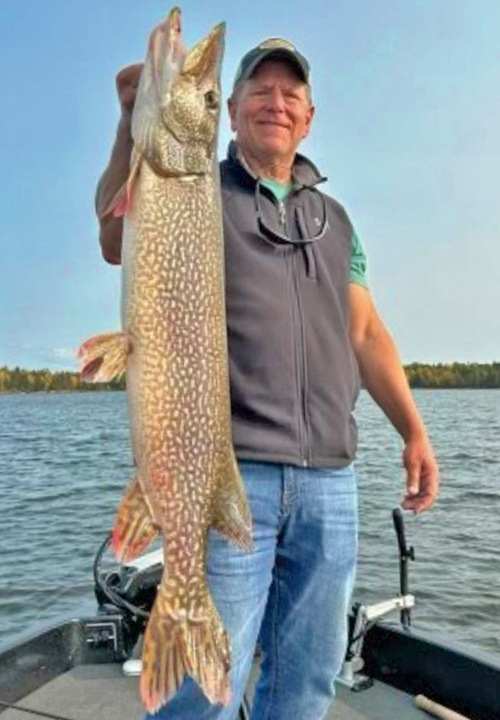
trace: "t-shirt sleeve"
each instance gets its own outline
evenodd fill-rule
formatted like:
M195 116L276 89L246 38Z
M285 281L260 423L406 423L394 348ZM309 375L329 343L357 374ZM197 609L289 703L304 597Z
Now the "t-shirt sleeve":
M358 284L366 288L368 287L367 274L367 259L361 242L354 229L352 232L352 239L351 260L349 276L349 282Z

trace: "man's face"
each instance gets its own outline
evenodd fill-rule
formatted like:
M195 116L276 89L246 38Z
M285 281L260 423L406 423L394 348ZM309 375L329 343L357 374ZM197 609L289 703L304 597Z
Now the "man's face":
M245 81L228 103L232 130L236 132L236 138L243 151L269 161L291 161L300 142L308 133L314 110L309 100L307 88L288 62L276 59L261 61L252 77Z

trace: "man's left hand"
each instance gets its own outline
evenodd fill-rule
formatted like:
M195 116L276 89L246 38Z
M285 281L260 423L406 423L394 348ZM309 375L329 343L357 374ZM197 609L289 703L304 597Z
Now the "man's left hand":
M439 482L439 471L428 437L424 436L416 439L408 440L403 453L403 465L407 472L406 493L401 504L404 509L412 510L416 513L422 512L432 505L438 494Z

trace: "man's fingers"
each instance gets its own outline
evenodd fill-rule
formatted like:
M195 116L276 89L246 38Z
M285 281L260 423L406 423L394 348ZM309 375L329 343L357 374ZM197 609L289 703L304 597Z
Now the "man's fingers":
M408 496L415 496L418 494L420 486L420 481L421 465L419 462L406 460L405 464L407 475L406 488Z
M119 71L116 76L116 84L119 89L124 87L128 85L137 86L143 66L143 63L135 63L126 66Z
M432 505L437 495L439 482L437 465L431 452L424 453L422 452L416 454L407 447L403 456L403 463L405 467L407 475L406 482L406 492L401 504L404 509L412 510L416 513L421 512Z
M423 511L432 505L437 495L439 483L439 471L429 442L426 436L421 436L407 441L403 454L403 464L406 470L406 490L401 505L404 509L412 510L416 513Z
M418 495L419 496L409 497L407 495L401 504L402 508L407 510L411 510L416 513L422 512L428 508L432 505L435 499L435 493L431 492L423 492Z
M116 77L116 86L119 99L122 108L122 112L125 112L128 116L132 112L139 83L141 72L143 67L143 63L137 63L124 67L119 71Z

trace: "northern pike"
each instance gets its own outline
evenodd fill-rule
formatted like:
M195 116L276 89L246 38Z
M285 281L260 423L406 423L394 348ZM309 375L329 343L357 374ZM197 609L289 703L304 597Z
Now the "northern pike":
M118 507L111 544L119 560L130 560L145 548L159 531L164 548L164 572L144 635L141 697L151 713L170 699L188 673L197 682L210 702L229 703L230 642L207 586L205 564L208 530L214 528L244 549L252 548L251 517L232 442L229 392L224 283L223 244L217 142L220 107L220 71L225 27L220 23L188 52L181 40L180 11L174 7L167 19L153 30L139 84L132 119L133 150L128 181L106 212L124 215L122 259L122 331L91 337L79 349L82 378L96 382L106 381L126 370L131 442L136 475Z

